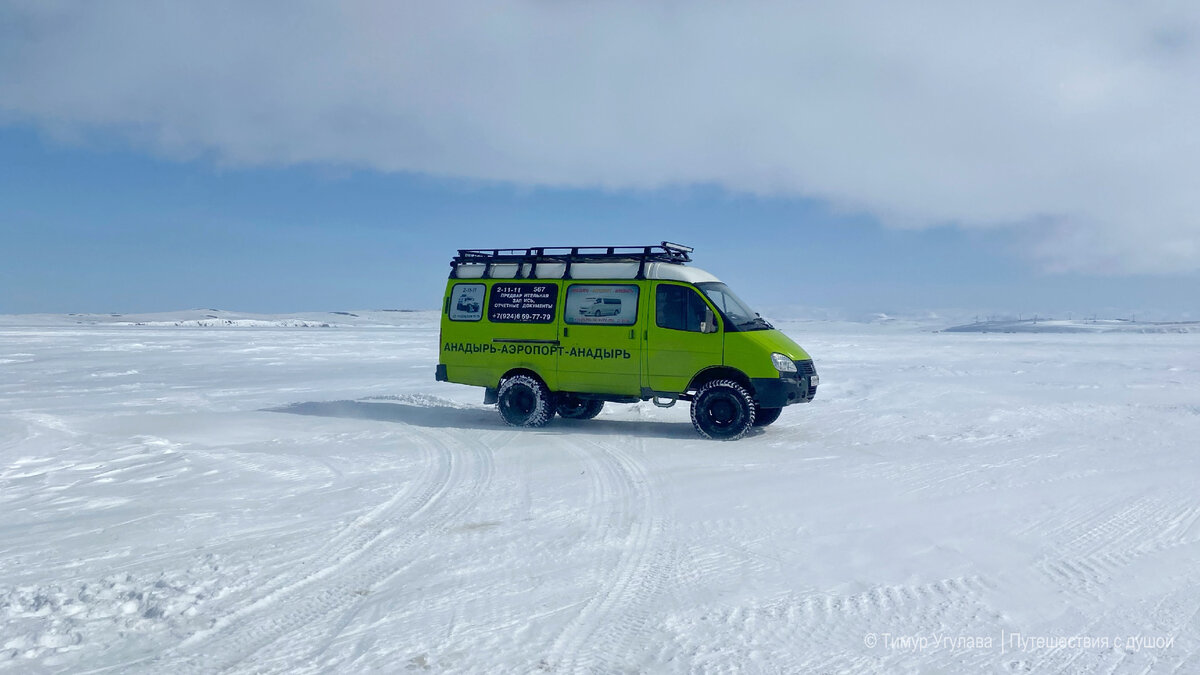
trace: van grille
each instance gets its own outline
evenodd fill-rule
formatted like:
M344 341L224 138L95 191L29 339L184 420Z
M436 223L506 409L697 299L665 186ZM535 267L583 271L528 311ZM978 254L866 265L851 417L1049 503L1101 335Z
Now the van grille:
M816 373L814 365L812 360L806 360L802 361L795 361L799 377L805 377L810 376Z

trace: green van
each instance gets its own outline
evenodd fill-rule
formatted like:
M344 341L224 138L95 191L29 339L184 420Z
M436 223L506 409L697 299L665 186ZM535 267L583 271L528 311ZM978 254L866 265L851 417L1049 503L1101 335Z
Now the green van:
M650 400L662 408L690 400L692 422L701 436L728 441L742 437L750 428L774 423L784 406L813 400L819 380L810 356L797 344L757 315L715 276L689 265L691 248L663 241L661 245L637 247L542 247L523 249L461 249L453 259L443 302L437 380L486 387L484 403L495 403L509 425L535 427L548 423L556 413L567 419L595 418L606 401L628 403Z

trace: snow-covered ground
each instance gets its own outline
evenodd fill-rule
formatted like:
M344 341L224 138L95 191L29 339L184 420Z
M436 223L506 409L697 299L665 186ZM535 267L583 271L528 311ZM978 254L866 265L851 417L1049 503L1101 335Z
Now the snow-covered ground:
M593 422L561 421L537 431L507 429L476 389L434 382L436 314L410 313L397 320L340 328L220 328L77 324L74 317L3 317L0 334L0 670L99 672L447 671L452 672L1199 672L1200 654L1200 334L940 334L892 326L780 322L814 357L823 382L816 402L786 410L777 424L734 444L704 441L690 428L686 407L610 406Z

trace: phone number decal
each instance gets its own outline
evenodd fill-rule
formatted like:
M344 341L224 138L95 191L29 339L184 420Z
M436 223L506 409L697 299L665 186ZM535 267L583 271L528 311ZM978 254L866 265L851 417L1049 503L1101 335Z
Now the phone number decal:
M548 323L552 321L553 315L550 313L528 313L506 312L496 312L490 314L489 319L494 322L512 322L535 323Z

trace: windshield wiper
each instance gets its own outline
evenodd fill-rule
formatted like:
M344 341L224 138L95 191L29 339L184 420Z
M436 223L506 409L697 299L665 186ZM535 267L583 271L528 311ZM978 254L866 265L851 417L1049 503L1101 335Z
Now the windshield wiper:
M760 316L754 318L746 321L740 322L736 324L739 329L750 328L754 328L766 330L775 329L772 325Z

